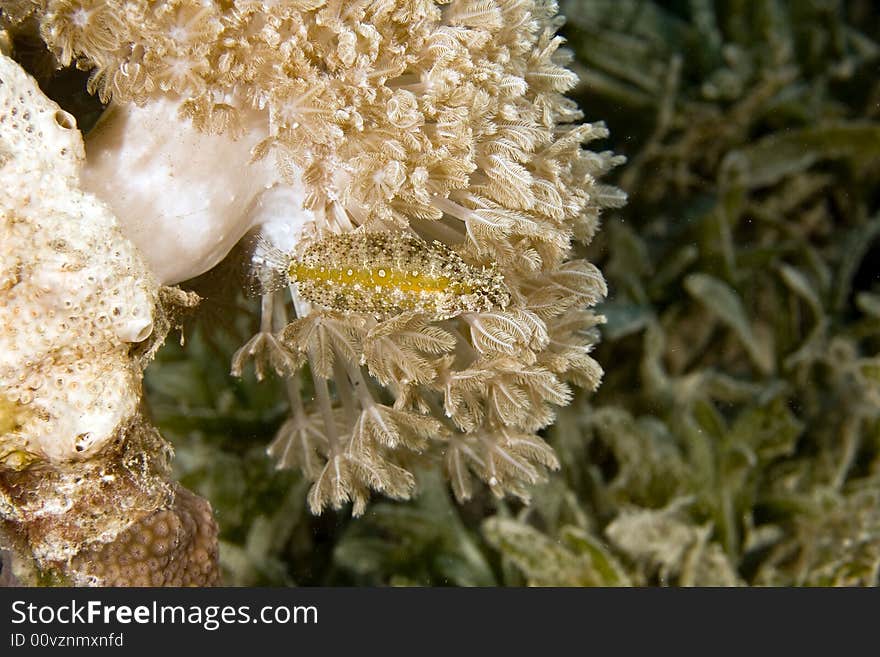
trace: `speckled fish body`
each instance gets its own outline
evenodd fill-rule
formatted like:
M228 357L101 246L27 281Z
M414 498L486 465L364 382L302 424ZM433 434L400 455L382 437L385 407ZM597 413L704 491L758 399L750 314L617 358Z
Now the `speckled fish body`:
M467 312L481 311L507 306L509 293L501 275L492 268L475 267L464 262L460 255L439 241L428 243L417 237L403 232L356 232L329 236L309 246L300 258L290 262L288 274L291 282L295 282L301 297L319 306L340 311L369 313L381 317L388 317L407 312L422 312L441 319Z

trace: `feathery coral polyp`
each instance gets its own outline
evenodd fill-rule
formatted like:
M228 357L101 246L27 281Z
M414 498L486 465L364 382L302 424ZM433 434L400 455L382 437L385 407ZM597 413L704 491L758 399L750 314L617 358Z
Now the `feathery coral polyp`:
M44 38L62 62L92 66L91 87L121 108L134 101L148 111L163 93L180 105L178 120L233 141L246 123L249 137L258 136L250 162L216 162L227 171L271 164L275 173L249 192L259 207L264 191L302 185L301 203L273 204L271 213L223 222L235 236L262 222L266 236L295 223L302 229L285 245L294 264L289 306L280 291L264 296L262 331L232 359L236 374L254 357L262 374L265 360L287 381L292 415L269 448L283 467L299 467L314 483L308 500L314 512L351 501L360 514L372 489L400 499L413 494L412 453L442 454L455 494L461 501L473 494L472 473L498 493L528 497L528 488L558 461L537 433L554 420L554 408L571 401L570 383L595 388L602 371L589 355L599 318L587 309L605 294L604 278L590 263L573 259L572 241L590 241L602 208L621 204L623 194L596 181L622 158L583 149L583 144L607 135L602 123L580 124L581 112L564 94L576 81L556 29L561 23L554 3L534 0L210 2L205 0L121 1L48 0L37 4ZM356 263L354 249L377 243L407 245L407 257L384 261L368 248ZM445 258L452 269L428 281L421 273L424 262ZM340 279L321 279L320 266ZM185 234L188 219L181 215L177 226ZM112 206L113 186L102 188Z

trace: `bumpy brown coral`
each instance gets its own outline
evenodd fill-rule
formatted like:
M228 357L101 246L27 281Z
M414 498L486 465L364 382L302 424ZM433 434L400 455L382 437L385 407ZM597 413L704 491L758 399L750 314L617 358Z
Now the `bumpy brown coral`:
M209 503L180 486L174 491L174 503L170 508L158 510L135 523L119 534L113 542L80 552L73 561L71 569L76 582L109 586L211 586L219 583L219 571L217 561L217 528Z

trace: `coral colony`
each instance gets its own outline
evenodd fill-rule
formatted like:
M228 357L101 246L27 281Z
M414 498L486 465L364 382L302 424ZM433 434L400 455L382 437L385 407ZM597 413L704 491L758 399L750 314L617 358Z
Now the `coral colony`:
M42 573L59 573L74 584L209 584L217 579L216 529L208 503L175 484L169 477L170 448L139 413L142 369L169 328L159 304L159 286L104 204L78 187L84 147L73 118L42 94L34 81L12 60L0 54L0 260L0 509L2 546L33 556Z
M86 141L83 162L78 130L65 119L48 127L73 137L64 154L44 137L46 167L73 166L69 181L53 188L61 203L96 209L27 220L21 194L3 202L4 231L12 238L47 242L31 263L17 263L3 240L2 281L31 266L32 302L0 283L2 313L35 313L35 322L71 320L49 335L34 357L1 363L0 380L4 417L24 418L2 436L5 467L22 474L35 467L72 468L129 439L119 428L135 411L143 359L131 364L128 344L164 338L145 318L168 311L169 286L214 268L245 235L258 235L249 266L263 293L261 330L233 356L232 372L238 376L252 360L259 378L270 368L286 381L291 414L268 449L282 468L299 468L312 483L307 502L314 513L351 503L354 515L362 515L372 490L403 500L416 493L412 465L417 455L436 454L459 501L472 497L475 475L495 493L529 499L529 488L559 463L539 433L572 398L572 385L595 389L603 372L590 355L602 318L588 309L606 294L604 278L593 264L574 257L574 243L591 241L602 209L623 204L622 193L597 181L623 158L582 148L607 134L603 124L581 123L582 112L564 95L577 81L556 30L562 23L555 4L538 0L224 2L173 0L167 2L72 0L3 3L5 25L10 32L34 24L59 64L90 70L89 89L110 105ZM63 390L79 387L78 404L107 381L103 366L130 378L125 399L103 398L104 408L89 427L69 427L68 404L50 379L26 398L16 383L38 372L49 379L49 353L69 354ZM198 523L162 521L163 532L182 531L196 560L209 558ZM12 110L7 102L0 154L4 181L25 179L6 155ZM96 330L108 335L107 356L80 357L77 348ZM118 524L94 537L96 551L132 530ZM4 335L3 354L22 354L24 334ZM34 86L18 111L34 113L45 101ZM86 278L65 307L68 269ZM0 94L10 98L14 64L7 60ZM67 267L64 258L103 258L106 249L111 260ZM142 513L170 508L167 495ZM20 509L3 497L4 519ZM100 248L83 243L93 233L101 234ZM115 582L109 565L96 578ZM64 235L47 225L48 221L64 223ZM176 496L192 508L191 493ZM92 290L119 290L113 297Z

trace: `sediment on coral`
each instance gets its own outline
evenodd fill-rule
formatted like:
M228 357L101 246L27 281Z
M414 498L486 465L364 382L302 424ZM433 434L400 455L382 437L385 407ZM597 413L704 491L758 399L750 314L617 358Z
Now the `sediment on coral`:
M93 459L71 463L37 464L16 472L0 471L0 538L23 563L19 568L20 578L25 584L61 583L78 586L209 586L219 584L216 525L210 503L175 483L170 476L171 448L148 422L138 417L120 431L115 444Z
M86 547L111 541L134 521L167 506L173 500L172 483L169 478L171 449L154 428L138 416L119 429L112 443L91 459L72 461L39 461L16 471L5 468L0 473L0 515L4 532L11 537L14 545L24 544L41 569L65 573L68 562Z

